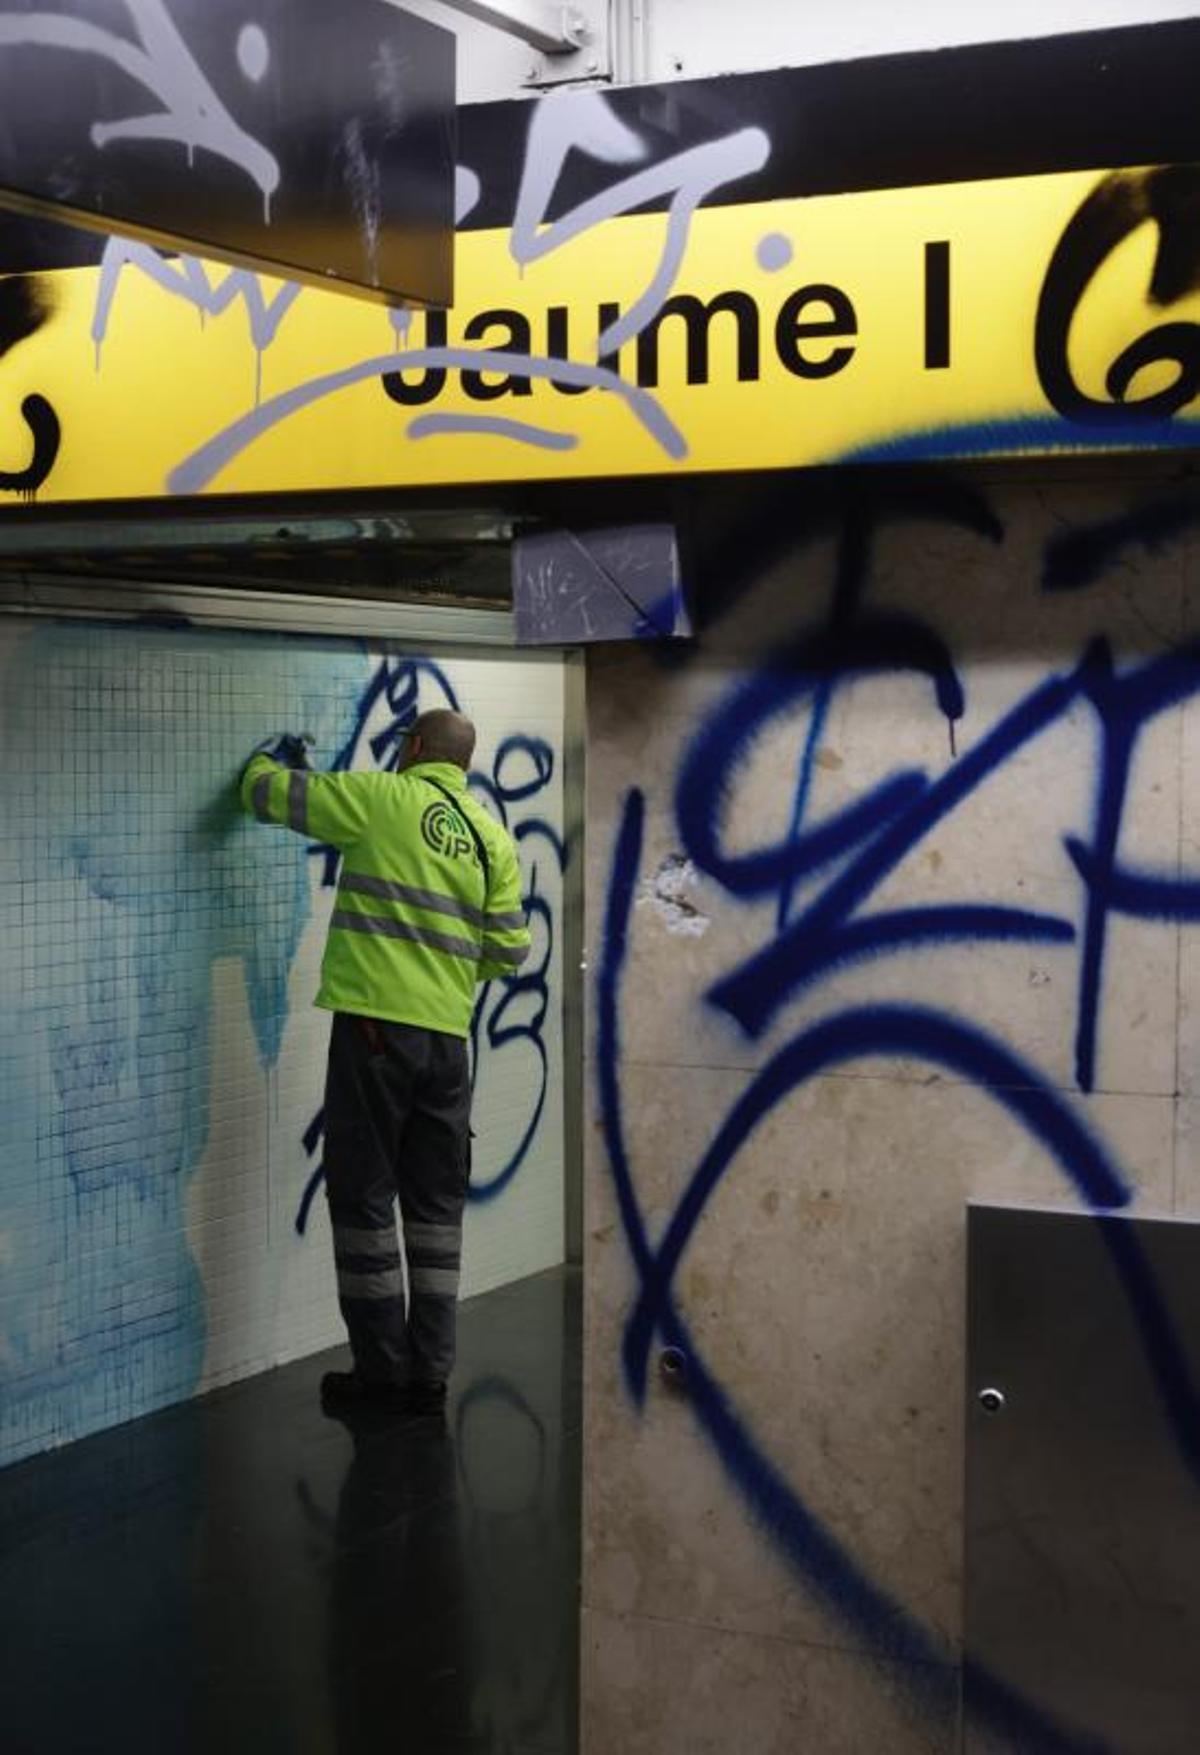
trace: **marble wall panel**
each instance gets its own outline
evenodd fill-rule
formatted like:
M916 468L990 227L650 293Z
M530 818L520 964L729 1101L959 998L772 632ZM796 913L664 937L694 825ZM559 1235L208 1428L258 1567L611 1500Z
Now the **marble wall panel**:
M1138 509L1159 491L1133 481L899 485L879 481L798 501L789 549L786 504L750 485L699 549L698 642L685 653L614 648L589 660L590 1112L588 1181L584 1725L589 1747L684 1755L705 1748L937 1749L956 1745L920 1681L959 1661L966 1208L971 1199L1056 1206L1121 1199L1140 1212L1200 1212L1200 931L1179 907L1093 906L1108 798L1118 868L1174 882L1200 870L1200 717L1183 643L1200 620L1195 545L1149 533ZM686 1239L647 1348L638 1306L686 1215ZM803 835L826 833L825 858L792 882L783 867ZM660 1357L681 1339L691 1350L688 1395L663 1382ZM677 1699L674 1718L654 1700L655 1670ZM894 930L860 958L860 945L891 915ZM732 1150L731 1116L756 1112ZM739 1741L727 1728L739 1712L754 1734Z

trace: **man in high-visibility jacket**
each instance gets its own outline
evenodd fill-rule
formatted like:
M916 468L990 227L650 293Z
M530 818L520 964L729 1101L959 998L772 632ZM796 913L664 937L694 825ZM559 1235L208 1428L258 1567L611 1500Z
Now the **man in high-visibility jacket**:
M515 972L530 949L516 849L504 828L469 795L466 778L475 743L474 726L459 713L439 709L420 716L407 735L399 772L310 772L302 738L286 737L249 760L240 782L243 806L261 821L289 828L343 854L317 1004L334 1012L326 1088L324 1162L342 1314L349 1333L355 1369L324 1376L321 1394L328 1410L434 1411L442 1405L454 1356L462 1219L470 1168L470 1076L468 1040L478 983ZM394 1210L399 1195L409 1294L407 1308Z

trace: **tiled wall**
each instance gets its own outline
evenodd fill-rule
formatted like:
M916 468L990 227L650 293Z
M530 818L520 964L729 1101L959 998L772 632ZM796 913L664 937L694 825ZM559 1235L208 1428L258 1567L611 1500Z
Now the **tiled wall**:
M586 1755L912 1754L958 1750L966 1201L975 1198L1088 1208L1080 1126L1122 1179L1135 1210L1200 1216L1200 650L1197 507L1168 487L1123 483L966 486L949 478L909 481L883 474L780 488L753 482L701 531L700 640L691 652L601 651L589 659L589 951L592 1048L586 1238L587 1372L584 1726ZM1101 1747L1102 1724L1054 1730L1033 1699L1017 1735L995 1690L979 1732L987 1749ZM672 1345L686 1355L686 1392L663 1379L660 1357Z
M313 1189L328 1017L311 1006L331 901L326 860L297 838L241 817L233 783L248 750L283 728L313 733L316 765L386 765L395 731L416 710L456 700L479 725L476 785L518 834L536 945L516 987L494 986L481 1016L474 1201L468 1214L465 1295L558 1263L563 1252L561 989L562 668L556 661L406 654L347 641L80 624L0 623L0 824L0 1464L340 1340L324 1196Z

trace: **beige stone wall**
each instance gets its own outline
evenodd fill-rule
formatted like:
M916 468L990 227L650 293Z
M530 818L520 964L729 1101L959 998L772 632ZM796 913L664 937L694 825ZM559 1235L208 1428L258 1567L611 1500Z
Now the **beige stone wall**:
M1108 641L1119 675L1150 664L1200 628L1200 537L1147 542L1146 508L1172 496L1164 484L1004 482L960 497L878 476L858 489L814 487L790 506L784 491L749 483L740 501L711 509L696 534L704 575L699 649L682 659L648 647L599 649L589 660L590 1128L586 1231L587 1363L583 1705L585 1755L858 1755L956 1749L957 1665L960 1657L965 1205L971 1198L1077 1206L1084 1198L1010 1095L1027 1070L1080 1120L1133 1188L1135 1211L1186 1212L1200 1207L1200 929L1110 913L1090 1091L1081 1090L1077 1054L1087 892L1066 843L1093 841L1105 727L1076 668L1095 640ZM923 776L903 802L881 805L836 856L797 884L788 919L803 918L881 835L871 881L848 914L815 914L809 945L832 954L851 924L896 911L973 904L1049 921L1050 942L911 942L822 968L750 1036L707 997L715 985L759 956L760 988L781 964L780 893L738 894L696 865L706 813L725 859L787 844L803 751L812 731L814 693L796 694L738 750L736 697L765 673L778 687L803 666L788 645L830 627L841 577L846 621L867 630L877 661L923 652L933 662L940 642L964 693L952 731L931 676L911 669L854 671L845 645L809 667L829 687L803 823L831 822L901 772ZM762 1113L714 1184L673 1274L667 1325L655 1332L640 1406L621 1352L640 1283L630 1225L644 1227L647 1257L667 1236L690 1181L757 1075L804 1033L827 1023L868 1044L864 1008L886 1008L888 1051L856 1051L764 1102ZM1118 857L1168 878L1200 873L1200 706L1171 703L1148 719L1137 739L1122 813ZM980 1065L903 1050L933 1013L957 1043L994 1046L999 1060ZM1000 759L987 757L1004 720L1065 678L1061 701ZM686 1326L695 1397L665 1385L658 1366L673 1315ZM624 961L613 914L615 849L623 822L626 851L637 850ZM690 806L677 809L677 783L695 739L712 738ZM611 1100L618 1094L636 1219L617 1202L621 1171ZM634 850L630 789L644 793L644 835ZM615 992L618 1054L608 1049L605 1005ZM980 776L938 811L957 775Z

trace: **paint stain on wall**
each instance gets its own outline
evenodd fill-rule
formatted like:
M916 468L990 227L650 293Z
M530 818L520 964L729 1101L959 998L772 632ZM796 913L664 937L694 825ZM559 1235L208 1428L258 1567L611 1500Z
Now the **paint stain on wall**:
M687 938L701 938L707 933L711 924L710 917L701 910L693 898L701 888L702 880L692 860L678 854L672 854L663 861L653 877L642 880L637 906L652 908L670 934Z
M6 836L0 860L0 915L6 947L0 970L0 1228L11 1240L0 1275L0 1462L145 1412L192 1392L202 1367L208 1304L186 1237L185 1197L223 1093L213 1089L213 967L219 958L240 961L260 1065L274 1066L287 1016L287 973L311 908L306 849L296 838L258 834L237 807L234 784L245 754L271 727L311 723L328 750L345 735L367 663L358 648L237 636L57 625L38 628L8 650L3 679L4 774L0 781Z

